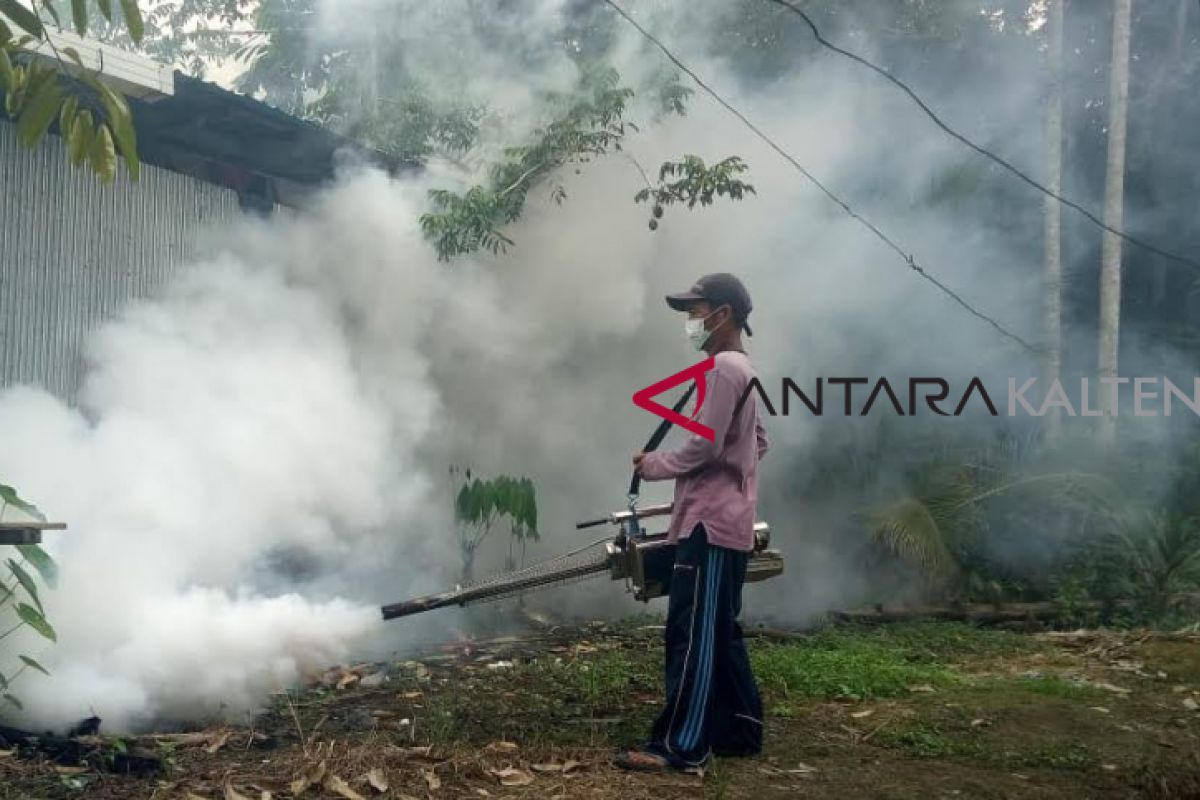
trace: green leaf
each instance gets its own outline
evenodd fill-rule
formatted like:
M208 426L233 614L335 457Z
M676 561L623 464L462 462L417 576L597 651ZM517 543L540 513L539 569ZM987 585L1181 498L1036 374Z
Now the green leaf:
M132 179L137 180L140 176L140 163L137 154L136 132L133 124L132 115L124 96L104 86L101 95L109 120L109 125Z
M12 36L12 32L8 25L0 18L0 45L5 44L11 40Z
M22 143L29 147L36 145L45 134L53 120L57 117L63 101L64 93L55 75L51 74L49 78L42 79L31 89L17 123L17 133Z
M14 77L11 61L6 50L0 47L0 89L6 93L12 90Z
M44 515L32 504L22 499L11 486L0 484L0 503L10 505L42 521L46 521Z
M57 636L54 630L39 611L25 603L17 604L16 610L20 619L31 627L44 637L52 641L57 641Z
M68 154L72 165L77 168L83 164L90 150L94 134L94 129L91 112L84 110L77 114L72 124L68 140Z
M129 32L135 43L140 43L144 33L144 23L139 9L136 0L119 0L122 10Z
M59 135L66 141L71 126L78 107L78 101L76 97L69 95L62 105L59 114Z
M18 66L13 68L13 88L5 94L5 111L11 117L15 117L19 111L23 102L24 94L24 83L27 77L25 71L22 67Z
M0 12L30 34L39 38L44 37L44 29L38 17L31 11L16 0L0 0Z
M3 699L7 701L19 709L23 709L24 708L21 702L14 696L10 694L6 693L3 695Z
M41 0L42 5L50 14L55 25L60 28L62 27L61 19L58 11L54 4L54 0Z
M27 665L39 671L48 676L50 675L48 670L35 660L28 656L24 655L20 655L19 658Z
M72 47L63 47L58 51L66 55L78 66L82 68L86 68L77 50Z
M86 0L72 0L72 14L75 27L77 33L82 36L86 33L88 16L87 9Z
M57 588L57 566L51 557L37 544L17 545L18 551L26 561L31 564L50 588Z
M97 127L88 152L89 165L104 183L111 183L115 180L116 172L116 156L113 139L106 124L100 123Z
M17 578L18 581L37 606L40 612L42 607L38 593L37 587L31 576L23 569L19 563L10 558L7 563L10 569Z

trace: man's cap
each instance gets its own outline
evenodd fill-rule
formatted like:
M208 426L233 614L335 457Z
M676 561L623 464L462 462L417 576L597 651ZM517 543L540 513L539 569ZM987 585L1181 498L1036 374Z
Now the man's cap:
M713 273L699 278L691 288L684 292L667 295L665 299L669 306L676 311L687 311L690 305L697 301L705 301L714 308L724 305L731 307L735 321L751 336L752 332L747 322L748 315L752 309L751 299L745 287L737 277L729 273Z

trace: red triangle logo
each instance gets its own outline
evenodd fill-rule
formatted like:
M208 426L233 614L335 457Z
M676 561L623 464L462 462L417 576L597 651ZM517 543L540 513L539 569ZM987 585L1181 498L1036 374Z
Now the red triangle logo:
M711 428L694 421L703 405L707 390L705 374L715 367L715 359L711 356L704 360L636 392L632 398L635 405L706 439L711 442L715 441L715 431ZM687 382L689 380L696 380L698 392L694 413L690 419L679 413L650 399L674 387Z

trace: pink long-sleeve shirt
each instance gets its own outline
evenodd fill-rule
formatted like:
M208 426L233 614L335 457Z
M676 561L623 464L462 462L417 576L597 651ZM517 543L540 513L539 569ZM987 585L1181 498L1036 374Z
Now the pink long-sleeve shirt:
M754 544L753 526L756 518L758 464L769 445L754 396L749 396L735 417L735 406L755 374L748 356L736 350L716 353L713 368L706 373L707 396L695 420L715 431L713 442L693 432L677 449L647 453L640 465L644 480L675 479L674 502L668 540L674 542L689 535L698 523L703 523L710 544L741 551L751 551Z

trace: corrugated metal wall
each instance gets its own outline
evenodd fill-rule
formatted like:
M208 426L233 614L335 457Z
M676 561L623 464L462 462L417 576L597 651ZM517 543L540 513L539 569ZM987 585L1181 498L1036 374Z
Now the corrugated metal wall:
M134 183L121 176L113 186L104 186L92 174L71 167L58 137L50 136L32 151L18 144L13 124L0 120L0 387L21 383L41 385L68 401L74 400L83 376L82 347L90 330L119 310L130 298L146 296L160 286L175 267L196 254L197 234L212 225L231 220L239 214L237 193L172 172L143 164L140 182Z

